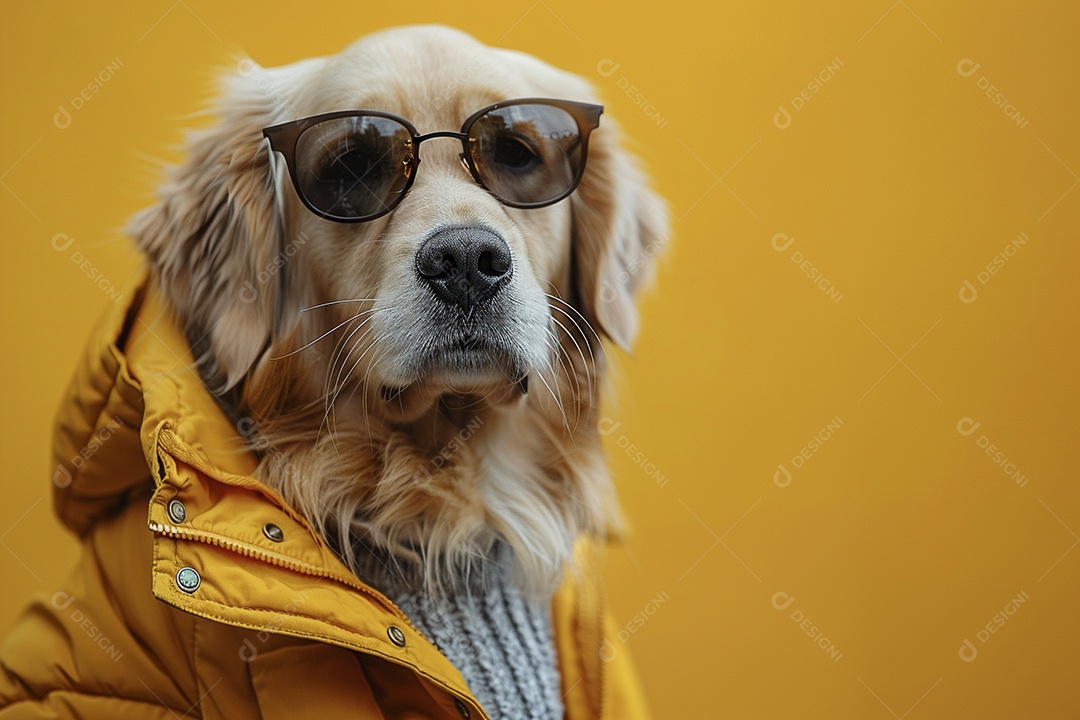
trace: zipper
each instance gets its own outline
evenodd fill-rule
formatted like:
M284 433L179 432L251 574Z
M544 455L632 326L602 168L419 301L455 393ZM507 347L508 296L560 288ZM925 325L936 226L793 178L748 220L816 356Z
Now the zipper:
M359 591L386 606L418 635L428 640L442 653L441 649L419 630L402 610L394 602L384 595L377 593L358 579L343 575L330 574L306 563L291 561L283 556L268 553L256 547L210 533L150 521L148 525L150 530L172 538L202 542L234 552L243 556L306 575L333 580Z

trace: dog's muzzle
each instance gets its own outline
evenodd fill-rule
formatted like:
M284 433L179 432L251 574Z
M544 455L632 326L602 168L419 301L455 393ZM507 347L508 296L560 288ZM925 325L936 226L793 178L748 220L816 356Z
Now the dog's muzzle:
M508 314L515 312L510 286L514 271L514 261L510 246L497 232L483 226L455 226L438 230L425 239L416 251L415 262L418 284L430 292L429 306L425 308L427 335L421 344L424 350L417 360L418 376L405 384L383 384L379 389L384 408L398 421L411 422L440 398L449 406L457 401L473 407L479 399L494 407L519 402L528 392L529 372L506 326Z

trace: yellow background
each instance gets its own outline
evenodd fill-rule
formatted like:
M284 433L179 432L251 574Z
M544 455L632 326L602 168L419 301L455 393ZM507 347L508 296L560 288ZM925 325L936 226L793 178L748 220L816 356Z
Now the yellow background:
M75 559L75 546L51 516L48 447L52 414L90 324L110 300L70 257L77 250L112 284L123 287L138 261L117 229L150 198L156 158L171 158L187 113L202 107L214 66L231 65L240 50L266 66L334 52L368 31L412 20L451 23L492 44L515 47L591 78L635 142L672 207L676 230L655 289L643 303L643 333L632 357L621 358L608 448L635 535L609 565L610 599L657 718L1076 718L1080 712L1080 489L1077 451L1080 182L1080 6L875 0L857 3L750 2L735 7L652 2L597 4L565 1L363 3L155 1L106 5L16 3L6 10L2 33L0 332L4 336L2 442L4 500L0 505L0 627L4 632L30 594L54 589ZM1021 232L1028 239L986 283L977 278ZM1028 481L1020 486L979 445L991 442ZM116 71L77 111L71 101L112 63ZM982 88L993 84L1026 121L1019 128ZM812 265L842 296L835 302L805 273ZM833 655L798 625L803 616L825 636ZM837 428L815 453L807 445L831 422ZM981 423L970 436L956 429L963 417ZM58 233L75 240L64 252L50 245ZM72 114L66 129L53 122L60 105ZM965 280L979 292L973 303L960 300ZM966 639L978 652L970 663L960 657Z

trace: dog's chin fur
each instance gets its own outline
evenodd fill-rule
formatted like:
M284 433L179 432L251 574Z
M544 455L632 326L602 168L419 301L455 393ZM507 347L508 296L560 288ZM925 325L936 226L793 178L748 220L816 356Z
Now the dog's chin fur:
M599 394L606 374L602 337L626 348L636 332L635 293L651 276L653 259L667 232L666 211L630 155L620 149L610 119L593 133L584 177L572 197L544 210L510 210L499 205L468 178L449 175L456 163L428 154L410 198L384 219L356 225L333 224L308 213L295 198L282 161L260 139L263 126L368 101L345 81L354 69L378 98L439 97L448 109L441 114L402 104L382 108L410 116L422 128L460 120L483 99L541 96L593 101L588 84L529 57L486 47L456 30L425 27L388 31L363 39L340 55L267 71L245 60L240 73L227 77L217 111L219 124L190 136L187 162L170 170L157 204L136 216L130 228L190 342L204 380L260 458L258 475L307 517L355 572L360 554L376 548L429 593L447 592L508 562L516 585L535 598L550 594L572 562L574 544L582 535L603 536L618 532L617 510L597 428ZM511 240L521 316L511 316L504 334L518 336L519 344L401 370L404 353L379 366L412 320L400 317L401 297L386 298L416 273L394 269L411 263L420 234L441 222L495 225ZM361 363L380 339L385 345Z

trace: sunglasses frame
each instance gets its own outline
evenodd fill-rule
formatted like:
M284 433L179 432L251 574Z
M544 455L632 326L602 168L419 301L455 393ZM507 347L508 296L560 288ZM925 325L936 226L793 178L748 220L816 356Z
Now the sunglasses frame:
M391 113L374 110L349 110L324 113L264 128L263 135L270 143L271 151L279 152L284 157L295 192L306 208L318 216L328 220L345 223L367 222L382 217L395 209L407 195L415 179L420 162L420 144L425 140L442 137L456 138L462 142L461 158L476 183L503 204L510 207L527 209L545 207L563 200L576 189L585 171L589 136L598 126L604 106L581 102L547 98L520 98L491 104L470 115L463 123L460 131L437 131L420 135L410 120ZM302 191L296 168L296 146L301 135L311 127L322 122L341 118L363 116L379 117L397 122L411 133L412 152L407 162L408 168L405 186L389 206L377 213L360 217L340 216L315 208ZM567 112L576 123L581 140L580 147L581 161L574 178L567 190L554 198L534 203L519 203L506 200L495 193L483 182L471 152L469 132L475 122L492 111L507 107L527 104L552 106Z

